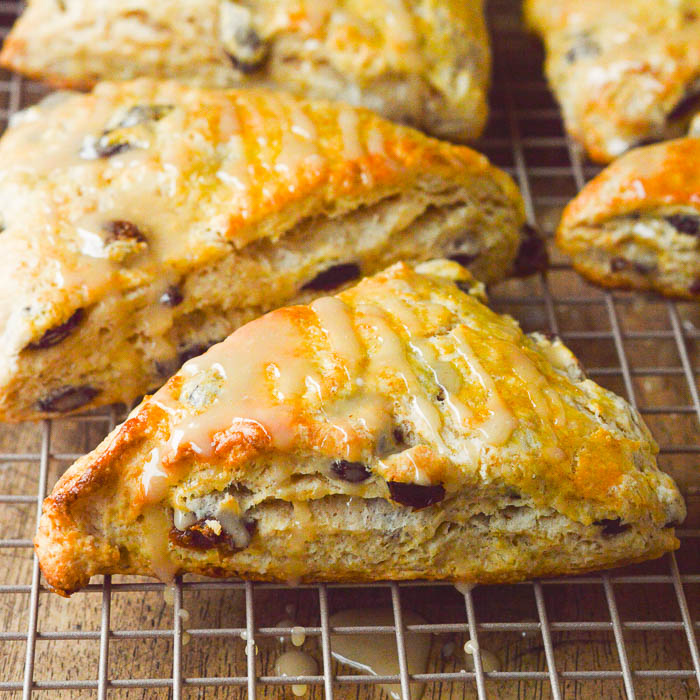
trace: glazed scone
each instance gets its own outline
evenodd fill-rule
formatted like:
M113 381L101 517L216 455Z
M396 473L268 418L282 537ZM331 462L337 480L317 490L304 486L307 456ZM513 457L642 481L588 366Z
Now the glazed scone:
M184 572L267 580L344 581L423 578L487 583L580 572L655 557L678 546L673 528L685 518L685 506L673 481L656 467L656 446L638 414L622 399L585 378L574 356L561 342L523 333L512 318L494 313L479 301L479 285L455 262L431 261L415 268L402 262L334 297L321 297L308 305L281 308L251 322L200 357L190 360L158 393L148 398L93 452L79 459L62 477L44 504L35 546L45 578L56 591L66 595L86 585L92 575L110 573L151 574L165 580Z
M647 141L678 137L686 133L689 119L700 107L700 0L534 0L525 0L525 10L528 24L543 37L546 50L546 72L552 89L562 108L566 128L573 137L583 145L592 159L607 163L630 148Z
M371 112L335 103L306 101L273 91L204 90L143 79L129 83L100 84L91 95L63 94L21 114L0 142L0 215L5 229L0 237L0 419L8 420L35 418L115 402L129 403L161 385L187 358L224 339L239 325L279 305L307 299L399 260L423 260L435 255L459 258L487 283L524 268L517 251L532 255L521 198L512 180L472 150L430 139L418 132L383 120Z
M575 269L592 280L609 287L628 287L654 290L666 295L691 299L700 299L700 146L700 138L687 137L635 149L621 157L585 186L581 192L565 209L556 237L558 246L571 256Z
M479 136L486 120L491 57L481 0L253 0L243 3L220 0L148 0L120 2L32 0L3 45L1 64L58 86L88 88L98 80L122 80L140 77L171 78L201 87L280 87L307 98L335 99L371 109L388 118L411 124L440 137L467 141Z

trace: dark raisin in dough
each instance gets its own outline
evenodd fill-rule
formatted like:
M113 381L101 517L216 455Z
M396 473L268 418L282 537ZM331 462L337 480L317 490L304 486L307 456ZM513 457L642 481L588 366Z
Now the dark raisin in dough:
M84 309L78 308L71 316L68 320L63 323L48 330L42 335L40 339L29 344L27 348L32 350L43 349L56 345L66 338L80 323L84 317Z
M120 240L133 240L144 243L146 242L146 238L134 223L124 220L113 220L106 223L103 228L109 235L107 244Z
M222 341L219 340L213 340L205 344L197 344L181 349L178 356L181 364L193 358L206 352L209 348Z
M350 483L359 483L364 481L371 476L371 471L365 464L358 462L352 462L344 460L337 460L332 463L331 469L332 473L339 478Z
M333 266L322 272L304 285L302 289L325 291L333 289L360 276L361 272L360 267L354 263L346 263Z
M201 519L182 532L173 526L169 533L169 538L175 545L190 549L201 550L208 550L216 547L225 549L230 552L240 552L246 547L237 547L230 536L223 530L217 535L206 523L206 519ZM256 520L246 519L242 523L251 536L255 533L257 526Z
M528 276L547 269L549 262L549 258L544 240L537 229L527 223L522 230L522 240L520 244L512 270L513 275L520 277Z
M618 518L613 519L604 519L595 521L594 524L602 528L603 535L612 536L620 534L630 529L631 525L620 522L622 521Z
M85 159L90 160L97 158L107 158L132 148L132 145L127 141L111 140L108 133L102 135L99 139L80 149L80 156Z
M687 214L675 214L665 217L666 221L680 232L688 235L697 236L700 234L700 217Z
M129 128L148 121L158 121L169 114L174 108L172 105L163 105L156 104L152 105L136 105L130 108L118 124L118 128Z
M37 402L37 406L40 411L47 412L55 412L62 413L71 411L87 404L99 394L100 390L86 385L77 387L67 386L59 388Z
M689 92L680 99L679 101L667 115L667 120L670 121L680 120L693 114L700 109L700 93L696 92Z
M159 302L170 307L177 307L183 300L183 296L179 287L174 285L169 287L159 298Z
M387 481L392 500L402 505L411 507L414 509L421 509L439 502L443 500L445 496L445 490L442 485L428 486L401 482Z
M633 262L633 267L638 274L643 275L648 275L657 267L653 264L638 262Z
M463 267L467 267L476 260L477 260L480 254L456 254L451 256L450 254L449 259L463 266Z
M175 373L180 368L181 364L179 357L174 357L170 359L158 360L154 361L154 368L158 377L165 378L169 377Z
M629 262L625 259L621 257L613 257L610 261L610 268L612 272L619 272L624 270L629 267Z
M251 26L239 26L234 33L234 44L228 46L227 54L234 68L245 74L250 74L260 69L266 61L268 53L268 46Z
M600 55L602 51L599 43L592 39L589 32L581 32L572 39L571 46L565 55L567 62L572 64L583 58L592 58Z
M700 278L698 278L690 285L689 290L690 293L696 295L700 294Z

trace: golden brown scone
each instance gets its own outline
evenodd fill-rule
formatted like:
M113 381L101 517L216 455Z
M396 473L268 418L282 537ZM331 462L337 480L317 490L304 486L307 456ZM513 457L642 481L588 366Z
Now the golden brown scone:
M566 127L572 136L584 146L591 158L600 162L608 162L630 148L646 141L678 137L686 132L689 119L700 107L700 0L525 0L525 11L528 24L543 37L546 49L546 72L552 89L562 108Z
M654 290L666 295L700 300L700 138L689 137L635 149L617 160L587 185L565 210L556 237L558 246L571 256L575 268L591 280L610 287L629 287Z
M561 342L523 333L512 318L492 312L478 300L480 286L455 262L433 261L414 268L401 262L335 297L323 297L308 305L278 309L248 324L202 356L190 360L158 393L148 398L94 452L81 458L65 473L45 502L35 546L45 577L58 593L68 594L87 584L92 574L119 573L154 575L166 580L181 572L271 580L323 580L438 579L486 583L578 572L656 557L679 546L673 528L684 519L685 507L672 479L656 468L656 446L638 414L624 400L585 378L574 356Z
M306 101L278 92L205 90L144 79L135 82L101 84L91 95L63 94L20 114L0 143L0 212L5 230L0 237L0 418L6 420L37 418L115 402L130 402L161 385L186 359L228 336L236 327L279 305L305 299L401 260L423 260L437 254L465 261L479 278L489 282L524 267L517 248L531 253L531 239L523 236L523 202L512 180L472 150L430 139L411 129L382 120L369 111L334 103Z
M336 99L373 109L387 118L405 122L441 137L465 141L479 136L486 120L491 57L481 0L253 0L243 3L220 0L149 0L105 3L94 0L32 0L6 40L0 58L1 64L58 86L88 88L98 80L122 80L140 77L171 78L201 87L263 86L284 88L306 98Z

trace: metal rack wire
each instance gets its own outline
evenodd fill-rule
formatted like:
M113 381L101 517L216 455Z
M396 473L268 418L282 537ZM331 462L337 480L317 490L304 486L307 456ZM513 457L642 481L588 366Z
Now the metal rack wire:
M162 602L163 584L130 577L104 577L64 604L48 592L31 549L31 537L46 490L69 463L93 446L118 418L114 411L19 427L0 426L0 566L0 695L7 697L120 697L140 693L144 697L291 697L291 684L307 684L312 698L371 697L377 683L395 682L408 699L413 681L427 682L426 698L551 697L699 698L700 694L700 528L692 511L700 506L698 468L700 317L697 305L602 291L584 284L555 253L552 271L533 280L507 282L494 292L493 302L499 309L513 313L526 327L558 334L579 354L591 377L626 396L644 414L661 446L660 463L677 476L689 499L692 515L681 534L682 549L653 564L575 578L527 582L516 586L480 587L461 596L452 587L421 583L362 585L307 585L294 588L229 580L177 579L171 609ZM509 0L491 0L490 13L496 60L491 126L479 147L517 178L526 200L528 217L550 232L559 210L597 169L586 163L562 130L559 114L541 76L541 53L536 41L521 32L517 4ZM366 633L395 636L399 667L396 676L379 677L354 674L331 659L332 635L358 632L358 628L330 628L329 611L357 601L389 604L395 624L368 627ZM292 601L321 668L317 676L291 678L271 672L280 634L292 632L270 624ZM39 98L44 88L0 72L0 130L12 113ZM408 635L431 632L434 641L427 672L409 675L406 653ZM474 643L473 670L439 652L440 639ZM0 0L0 40L19 11L19 2ZM416 625L402 623L407 602L440 622ZM481 644L500 650L502 669L487 672L482 662ZM660 655L661 667L645 668L643 651L651 645ZM188 605L191 612L217 607L217 613L186 624ZM222 662L214 656L232 651ZM146 612L132 613L141 604ZM73 659L87 659L82 667Z

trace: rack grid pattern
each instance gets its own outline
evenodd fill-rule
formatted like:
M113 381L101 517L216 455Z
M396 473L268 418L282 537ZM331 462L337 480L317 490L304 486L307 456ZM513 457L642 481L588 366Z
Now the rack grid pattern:
M165 627L120 628L115 611L116 596L134 594L142 598L164 591L164 585L132 577L106 577L72 598L73 610L98 596L95 628L54 629L41 615L51 596L31 552L31 532L25 527L24 536L0 539L0 554L11 568L16 556L27 575L19 582L0 577L0 610L19 611L17 623L0 630L0 672L4 650L10 644L23 645L22 663L5 666L6 677L0 674L0 696L29 698L66 692L62 697L107 697L138 690L146 697L207 697L206 689L239 688L232 697L282 697L291 697L291 684L306 684L312 697L372 697L372 685L389 682L400 684L404 698L418 697L412 682L425 682L432 698L543 697L589 697L580 692L586 683L611 681L609 697L647 698L645 681L678 682L678 697L700 697L700 656L697 639L700 627L700 528L691 518L681 533L682 549L652 565L566 579L534 581L507 587L481 587L463 594L462 603L450 606L447 622L405 625L402 601L456 597L453 587L419 582L366 585L307 585L292 587L227 580L177 579L173 588L172 615ZM624 394L645 415L661 445L661 465L688 474L698 463L700 340L698 306L596 289L581 282L566 263L554 254L552 269L535 280L507 282L494 292L493 305L518 317L526 327L560 335L580 355L591 377ZM541 76L541 53L536 41L520 30L517 4L509 0L491 0L490 15L495 54L495 84L491 125L479 147L516 178L525 196L528 218L550 234L559 211L597 169L585 161L563 132L558 111ZM116 424L119 415L114 410L34 425L17 453L6 448L14 442L14 429L3 427L0 438L0 522L20 515L33 529L44 496L60 471ZM394 625L366 627L367 634L394 636L398 658L398 674L384 677L353 674L332 660L332 634L357 633L359 628L330 628L329 617L336 596L386 601L393 611ZM304 633L316 649L319 675L294 678L278 676L262 665L256 649L292 630L258 624L270 595L282 600L303 598L313 613ZM431 663L438 670L410 675L406 655L407 636L422 632L440 639L471 639L476 649L471 670L459 669L465 662ZM170 673L118 678L110 672L116 644L127 641L166 642L164 662ZM242 615L233 626L187 626L186 600L192 593L236 596ZM229 675L197 676L187 671L187 643L238 645L247 652ZM81 670L87 678L42 677L38 645L53 642L53 653L69 657L80 643L98 644L95 668ZM482 643L497 644L503 638L530 639L540 657L534 668L486 670L481 650ZM668 635L679 651L679 663L660 668L639 668L630 662L630 635ZM0 73L0 129L14 112L38 99L45 89L9 73ZM598 611L562 621L553 618L550 591L565 589L572 591L589 590L601 599ZM588 660L584 667L562 655L572 634L582 636L590 646L605 638L617 659L613 669ZM630 620L627 592L670 589L662 619ZM508 607L508 599L532 595L533 618L494 622L483 611ZM4 37L21 4L0 0L0 40ZM690 500L699 493L691 481L685 487Z

